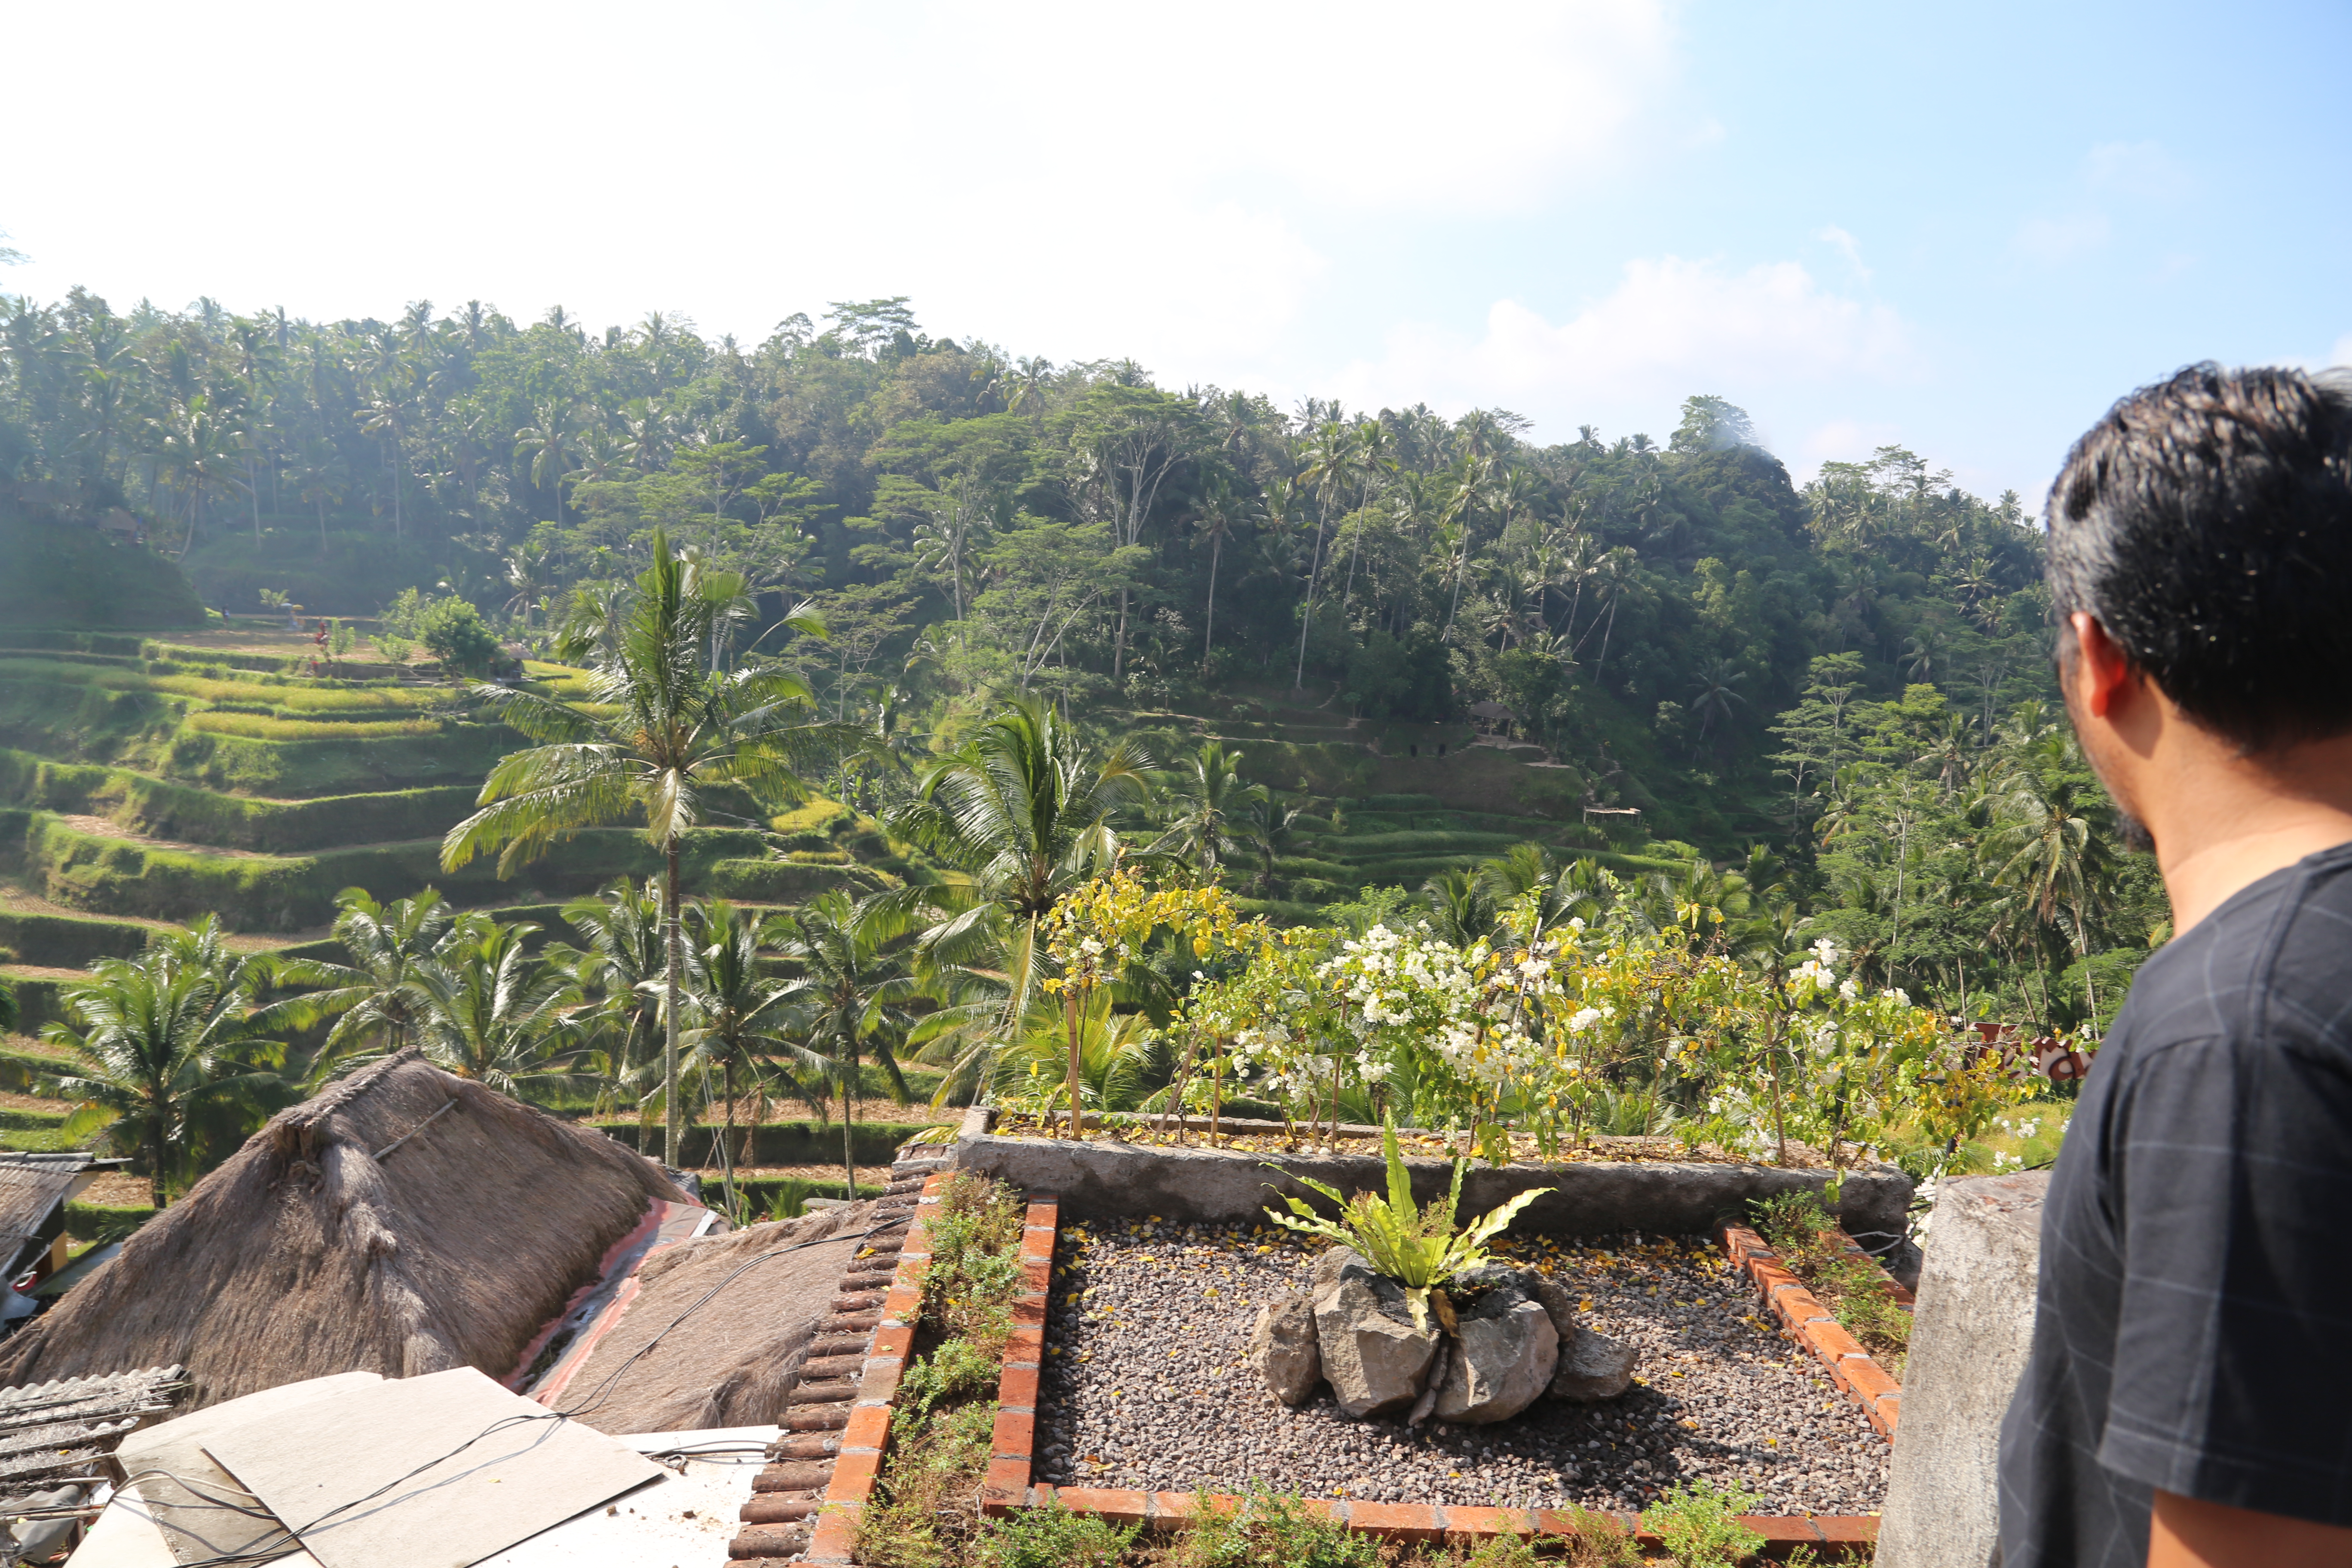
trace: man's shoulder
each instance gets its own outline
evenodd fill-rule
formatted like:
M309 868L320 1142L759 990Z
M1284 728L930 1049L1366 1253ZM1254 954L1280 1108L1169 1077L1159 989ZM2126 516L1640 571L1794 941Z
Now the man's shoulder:
M2307 858L2249 885L2143 965L2113 1032L2138 1052L2191 1040L2279 1043L2295 1039L2352 1049L2352 844Z

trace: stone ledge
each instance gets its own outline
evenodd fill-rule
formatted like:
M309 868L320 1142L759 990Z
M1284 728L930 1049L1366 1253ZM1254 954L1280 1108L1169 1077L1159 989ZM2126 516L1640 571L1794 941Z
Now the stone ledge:
M1375 1155L1267 1154L1198 1148L1160 1148L1109 1140L1080 1141L993 1135L983 1107L968 1115L957 1146L959 1166L1027 1191L1059 1194L1062 1209L1078 1216L1136 1217L1154 1215L1183 1223L1255 1224L1289 1195L1321 1202L1296 1178L1311 1177L1346 1193L1385 1190L1384 1163ZM1526 1210L1514 1231L1557 1236L1597 1236L1635 1231L1656 1235L1711 1235L1758 1200L1793 1191L1821 1192L1834 1173L1735 1163L1573 1162L1554 1165L1472 1166L1465 1175L1463 1202L1467 1212L1485 1212L1529 1189L1552 1187ZM1849 1228L1901 1230L1914 1184L1892 1165L1846 1173L1839 1214ZM1451 1178L1450 1161L1408 1158L1417 1203L1442 1197Z

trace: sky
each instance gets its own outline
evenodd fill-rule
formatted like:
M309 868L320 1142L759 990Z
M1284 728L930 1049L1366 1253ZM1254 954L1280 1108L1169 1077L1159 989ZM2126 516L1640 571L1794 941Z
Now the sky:
M2352 363L2352 5L2323 3L1909 5L1578 0L1557 4L819 5L274 6L16 4L8 6L9 86L0 101L0 226L28 261L0 271L0 289L50 300L79 283L110 299L342 319L481 299L526 321L559 303L594 327L668 310L749 343L831 301L906 294L925 330L1063 362L1132 356L1167 387L1212 384L1346 405L1509 408L1543 441L1671 431L1690 393L1730 398L1799 478L1899 442L1988 497L2011 488L2035 504L2071 440L2117 396L2188 362Z

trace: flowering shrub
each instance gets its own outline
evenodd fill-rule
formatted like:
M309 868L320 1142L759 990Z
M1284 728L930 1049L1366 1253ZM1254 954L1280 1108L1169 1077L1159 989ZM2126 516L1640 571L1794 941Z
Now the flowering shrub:
M1832 940L1817 940L1796 962L1744 962L1727 950L1720 911L1685 902L1662 928L1637 924L1621 903L1594 926L1577 917L1550 922L1534 894L1507 910L1496 935L1459 947L1419 921L1375 923L1361 934L1242 923L1216 889L1151 889L1124 869L1091 884L1049 916L1050 947L1064 973L1047 984L1070 998L1072 1064L1066 1103L1077 1131L1076 996L1119 973L1160 931L1178 931L1202 960L1221 950L1215 979L1202 972L1162 1033L1179 1064L1160 1105L1212 1116L1235 1089L1280 1104L1292 1126L1335 1136L1344 1113L1460 1130L1494 1163L1509 1160L1511 1135L1531 1136L1548 1157L1587 1143L1599 1113L1638 1089L1645 1113L1685 1143L1787 1163L1791 1144L1810 1145L1838 1169L1873 1156L1899 1121L1953 1149L2031 1091L2016 1062L1964 1048L1936 1015L1896 990L1867 991L1856 984Z

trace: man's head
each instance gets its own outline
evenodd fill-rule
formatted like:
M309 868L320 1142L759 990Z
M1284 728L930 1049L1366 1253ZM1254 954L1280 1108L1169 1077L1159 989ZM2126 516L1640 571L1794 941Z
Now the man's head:
M2352 377L2274 368L2227 371L2204 363L2126 396L2074 446L2049 497L2048 580L2062 626L2084 612L2185 718L2249 753L2352 731ZM2073 657L2074 638L2062 632L2062 652Z

